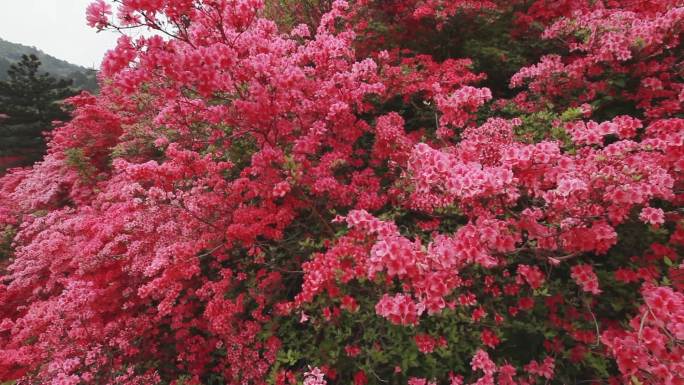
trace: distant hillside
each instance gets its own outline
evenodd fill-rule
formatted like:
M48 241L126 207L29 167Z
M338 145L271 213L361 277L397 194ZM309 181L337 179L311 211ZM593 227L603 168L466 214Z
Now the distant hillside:
M74 81L73 85L75 88L93 91L97 90L97 84L94 70L72 64L49 55L36 48L9 42L0 38L0 80L5 80L7 77L7 70L11 64L20 60L22 54L34 54L39 58L42 64L41 69L56 77L71 79Z

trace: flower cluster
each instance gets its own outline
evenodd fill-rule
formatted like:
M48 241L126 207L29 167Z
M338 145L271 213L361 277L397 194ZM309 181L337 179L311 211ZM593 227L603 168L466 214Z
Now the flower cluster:
M637 316L630 321L631 330L623 330L609 329L602 334L601 339L615 357L621 372L646 383L681 384L684 380L681 375L684 365L681 361L682 349L680 342L684 339L684 296L680 293L665 287L646 286L643 291L645 303Z
M599 288L598 278L594 272L591 265L583 264L572 266L571 271L571 276L575 281L582 289L583 291L591 293L597 295L601 293L601 291Z

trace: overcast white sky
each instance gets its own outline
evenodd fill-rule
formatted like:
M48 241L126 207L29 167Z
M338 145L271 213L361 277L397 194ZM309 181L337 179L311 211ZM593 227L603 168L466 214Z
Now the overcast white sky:
M103 31L99 33L86 25L85 10L91 0L0 0L0 38L13 42L36 47L53 56L66 61L88 67L99 67L105 52L115 46L117 34L110 31Z

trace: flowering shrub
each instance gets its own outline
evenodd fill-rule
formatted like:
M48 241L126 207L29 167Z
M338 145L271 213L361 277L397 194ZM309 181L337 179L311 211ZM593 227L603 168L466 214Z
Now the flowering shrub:
M282 3L253 0L98 0L87 8L87 22L97 29L146 27L157 33L134 39L124 35L102 63L100 94L73 97L74 119L54 131L46 158L29 169L14 169L0 180L0 381L21 384L381 384L684 384L683 213L684 132L681 36L684 8L676 1L547 2L488 1L306 2L306 18L294 13L274 22L265 15L283 15ZM491 29L498 35L463 38L454 31Z

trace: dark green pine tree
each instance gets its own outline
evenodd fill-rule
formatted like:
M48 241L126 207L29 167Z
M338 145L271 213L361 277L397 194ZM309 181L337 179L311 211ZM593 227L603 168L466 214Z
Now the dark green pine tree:
M46 149L45 132L51 130L53 120L66 121L70 115L62 107L60 102L66 98L74 95L76 91L71 88L72 81L63 79L58 80L46 73L39 72L40 60L34 55L22 55L21 61L10 66L7 72L9 76L7 81L0 81L0 158L19 158L15 166L29 165L42 157Z

